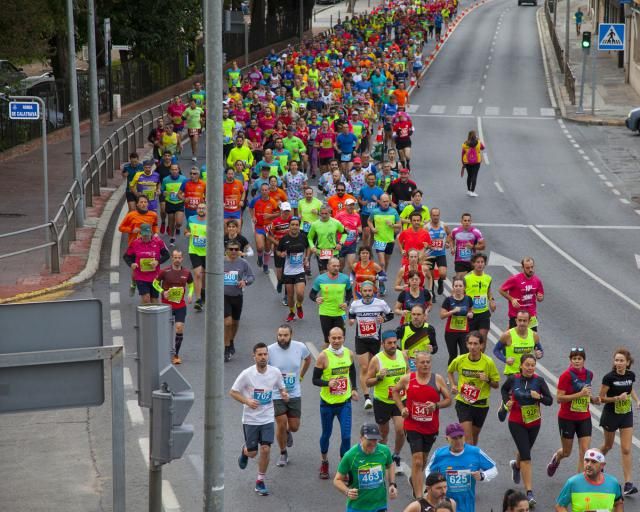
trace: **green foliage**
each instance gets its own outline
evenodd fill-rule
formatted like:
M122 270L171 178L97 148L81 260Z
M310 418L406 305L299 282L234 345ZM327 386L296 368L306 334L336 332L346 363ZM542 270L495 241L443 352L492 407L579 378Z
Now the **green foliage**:
M56 17L55 0L3 0L0 18L0 57L8 59L17 64L22 64L37 60L44 60L50 56L49 40L55 31L58 24Z

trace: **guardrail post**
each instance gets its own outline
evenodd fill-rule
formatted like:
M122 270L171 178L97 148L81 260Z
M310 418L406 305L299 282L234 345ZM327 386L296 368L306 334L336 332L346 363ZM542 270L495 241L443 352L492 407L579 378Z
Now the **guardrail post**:
M126 122L122 127L124 133L124 137L123 141L124 145L124 151L125 155L129 155L131 151L129 145L129 135L127 126Z
M84 193L86 206L89 207L93 206L93 196L91 188L92 187L91 174L91 170L90 165L88 162L83 165L81 172L81 177L83 173L84 175L85 168L87 173L87 177L86 181L82 184L80 184L81 189Z
M94 196L100 196L101 192L100 193L99 165L98 160L95 154L88 160L88 168L90 172L90 178ZM92 166L91 162L93 160L94 164Z
M119 132L117 130L114 134L116 140L116 144L113 148L114 159L114 163L113 167L116 168L121 168L121 162L122 164L121 155L121 144Z
M58 233L56 228L55 223L51 222L48 228L50 231L50 239L54 244L49 248L50 252L51 270L52 273L60 273L60 257Z
M140 124L140 125L136 130L137 136L138 134L137 141L137 147L141 148L144 144L143 139L144 141L143 133L144 135L144 121L142 115L138 115L133 119L138 119Z
M106 187L107 185L106 164L107 160L106 156L107 154L105 145L102 145L99 150L96 154L96 158L98 166L98 170L100 179L100 186ZM98 159L98 155L102 155L102 159Z

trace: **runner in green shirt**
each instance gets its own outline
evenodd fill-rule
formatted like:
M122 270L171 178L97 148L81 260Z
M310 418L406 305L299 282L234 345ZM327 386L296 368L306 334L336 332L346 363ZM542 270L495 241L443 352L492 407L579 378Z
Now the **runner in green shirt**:
M182 119L186 121L186 126L191 143L192 155L192 161L197 161L197 153L199 136L202 129L202 120L204 117L204 111L201 107L197 106L196 99L192 98L190 102L190 106L183 112Z
M288 150L290 154L291 161L295 161L300 162L302 157L304 158L306 154L306 147L300 138L294 135L295 129L294 125L287 128L287 137L282 139L284 149Z
M327 269L328 260L333 256L337 256L342 246L340 241L345 231L344 225L337 220L331 217L331 210L329 206L323 205L320 209L320 219L312 223L308 235L309 245L313 254L317 255L319 271L321 273Z
M390 258L393 253L396 233L401 229L401 222L400 217L396 209L390 206L390 196L386 193L380 197L379 203L379 207L372 210L368 219L368 224L370 229L373 234L373 247L379 259L379 263L385 272L386 272ZM384 286L381 282L381 295L385 294Z
M333 482L335 487L347 497L346 508L347 512L373 512L386 511L388 507L387 494L389 499L397 498L397 487L395 481L395 470L390 450L386 445L379 443L382 437L379 428L376 424L364 424L360 431L360 443L352 447L343 457L339 465Z
M322 206L322 201L314 196L314 191L312 187L309 186L304 189L304 198L298 202L298 210L301 221L302 231L308 234L311 228L312 223L318 220L320 210Z

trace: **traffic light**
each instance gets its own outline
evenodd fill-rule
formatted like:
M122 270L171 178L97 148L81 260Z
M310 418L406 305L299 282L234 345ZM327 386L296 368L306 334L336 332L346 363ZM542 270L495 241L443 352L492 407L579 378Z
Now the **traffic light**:
M165 464L182 457L194 434L193 425L183 423L194 402L194 394L189 384L174 366L169 366L161 372L160 379L163 384L163 390L157 390L152 392L152 407L150 451L150 460L157 465Z
M591 45L591 32L587 31L586 31L582 33L582 48L585 49L590 49Z

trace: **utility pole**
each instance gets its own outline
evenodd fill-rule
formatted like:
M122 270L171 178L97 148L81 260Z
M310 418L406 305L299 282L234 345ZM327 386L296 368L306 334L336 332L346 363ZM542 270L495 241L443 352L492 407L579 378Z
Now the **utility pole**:
M72 149L73 171L74 180L79 184L79 203L76 211L77 227L83 227L85 218L85 202L84 185L82 180L81 165L81 152L80 139L79 116L79 106L77 84L74 13L73 0L66 0L67 19L68 59L69 74L68 74L71 104L70 105L70 113L72 132Z
M90 115L90 131L91 153L95 153L100 145L99 122L99 107L98 92L97 69L96 43L95 22L95 4L94 0L87 0L87 18L88 40L89 81Z
M216 199L207 202L207 262L205 276L207 299L205 303L205 393L203 494L204 492L204 512L224 512L224 453L223 440L224 418L224 345L223 302L224 288L223 284L224 262L223 237L223 203L218 200L223 194L223 179L218 179L223 162L222 103L223 81L222 76L223 50L222 46L223 8L218 0L204 0L205 56L205 82L208 93L206 115L206 164L209 175L213 177L209 182L211 190L208 196Z
M566 9L565 32L565 51L564 60L565 68L563 71L564 75L566 72L569 68L570 52L570 46L569 48L570 40L570 0L566 0Z

